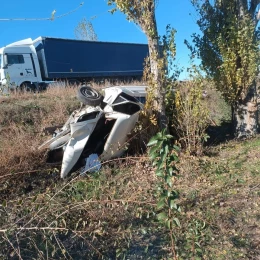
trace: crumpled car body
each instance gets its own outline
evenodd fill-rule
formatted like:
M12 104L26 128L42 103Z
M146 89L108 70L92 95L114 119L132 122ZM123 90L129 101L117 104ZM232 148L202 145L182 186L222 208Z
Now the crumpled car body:
M139 114L144 105L124 89L113 87L104 89L104 96L95 90L88 86L81 86L78 91L78 98L84 106L72 113L67 121L61 129L56 130L52 138L41 145L39 149L47 148L49 151L49 158L54 157L61 154L62 160L61 170L60 174L61 178L65 178L73 172L85 166L87 158L96 154L100 161L104 161L121 156L126 149L126 143L128 134L132 131L135 125L138 120Z

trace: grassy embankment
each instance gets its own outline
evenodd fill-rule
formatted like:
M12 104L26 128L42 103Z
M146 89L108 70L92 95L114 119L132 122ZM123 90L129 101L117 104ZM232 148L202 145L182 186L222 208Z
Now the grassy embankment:
M159 224L156 219L156 184L157 180L146 154L141 156L119 159L103 164L102 170L98 173L81 177L74 176L64 181L59 179L59 165L46 165L46 152L36 149L47 137L43 130L46 127L63 124L69 115L79 104L75 96L75 89L58 90L53 89L37 95L29 94L17 95L7 98L0 98L0 259L151 259L172 259L167 229ZM182 210L180 217L181 227L175 229L176 249L181 259L259 259L260 253L260 136L246 141L230 141L206 148L205 155L198 158L181 155L178 166L180 170L179 177L174 184L180 195L178 202Z

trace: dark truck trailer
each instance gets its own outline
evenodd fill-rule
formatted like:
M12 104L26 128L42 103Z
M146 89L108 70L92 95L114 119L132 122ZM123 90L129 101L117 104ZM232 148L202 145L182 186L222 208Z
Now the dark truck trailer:
M40 66L42 80L47 81L62 79L72 80L75 79L81 81L88 79L99 78L116 78L120 79L127 78L134 78L141 79L144 69L145 59L149 53L147 44L108 42L91 41L43 37L39 37L34 42Z

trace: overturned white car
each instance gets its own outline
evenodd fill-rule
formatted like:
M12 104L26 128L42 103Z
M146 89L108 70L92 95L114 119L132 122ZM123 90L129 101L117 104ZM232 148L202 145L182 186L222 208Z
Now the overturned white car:
M80 169L84 172L100 168L100 161L104 161L113 158L121 156L125 149L125 143L128 135L134 127L138 119L139 114L143 107L143 105L125 89L114 87L104 89L104 96L94 89L88 86L81 86L78 90L78 98L84 106L73 112L67 121L61 129L57 130L52 138L41 145L38 149L49 148L49 157L54 157L58 155L62 158L62 163L60 177L64 178L71 173Z

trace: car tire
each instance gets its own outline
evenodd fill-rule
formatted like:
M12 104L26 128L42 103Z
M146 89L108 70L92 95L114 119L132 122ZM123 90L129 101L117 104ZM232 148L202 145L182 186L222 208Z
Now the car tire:
M98 91L94 89L89 86L82 85L78 90L77 96L79 101L83 103L85 105L96 106L100 105L103 99L103 97Z

